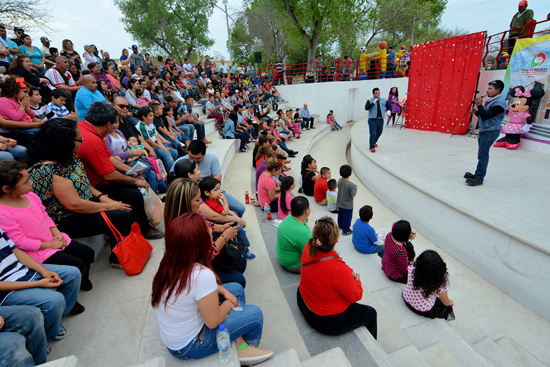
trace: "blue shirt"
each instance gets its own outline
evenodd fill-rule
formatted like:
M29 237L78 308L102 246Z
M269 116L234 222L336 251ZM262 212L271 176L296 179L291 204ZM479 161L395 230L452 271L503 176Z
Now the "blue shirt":
M200 175L200 179L210 176L217 175L222 175L221 165L218 159L214 154L206 153L202 161L198 166L201 172ZM189 159L189 155L186 155L177 159L174 164L170 170L172 172L174 172L174 167L177 162L182 159Z
M28 49L23 45L22 45L18 47L22 54L28 55L33 63L37 65L41 64L42 60L40 59L45 56L44 55L41 50L37 47L33 46L33 52Z
M235 125L233 120L229 119L225 122L223 129L224 129L224 135L228 138L234 139L235 137L234 133L235 131ZM201 172L202 174L202 169Z
M3 40L6 44L8 48L13 49L19 49L18 45L13 41L9 39L3 39ZM11 63L12 59L13 61L14 56L10 54L7 58L11 65Z
M308 109L302 108L300 111L300 117L304 118L304 117L306 118L310 118L310 113Z
M92 103L97 102L102 102L107 104L107 102L102 94L98 91L93 92L86 88L82 87L77 91L75 99L75 109L76 107L78 117L80 120L85 119L87 111Z
M393 63L391 64L395 63L395 53L393 49L392 52L391 50L387 57L387 62L389 63Z
M353 226L352 243L357 251L364 254L373 254L377 247L374 243L379 240L376 236L376 233L373 227L358 218Z

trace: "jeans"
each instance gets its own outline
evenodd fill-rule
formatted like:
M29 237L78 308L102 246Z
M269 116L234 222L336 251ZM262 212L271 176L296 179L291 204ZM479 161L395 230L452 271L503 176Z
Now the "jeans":
M377 312L373 307L357 303L353 303L343 312L339 314L326 316L320 316L311 311L304 301L298 287L297 296L297 300L299 309L310 326L321 333L328 335L341 335L362 326L366 327L376 340L377 337Z
M145 169L142 173L143 176L147 182L151 187L152 190L156 193L158 193L158 188L159 182L156 174L154 170L151 166L148 160L144 159L145 158L141 158L139 159L131 162L125 163L131 167L135 166L139 160L140 161L146 164L148 168Z
M214 269L216 273L220 279L222 284L233 283L237 283L244 288L246 287L246 280L244 276L245 271L247 266L247 260L245 256L242 256L241 259L238 270L234 273L225 272Z
M245 298L244 289L239 285L235 283L230 283L221 285L235 296L244 310L240 311L231 310L223 322L230 334L230 340L233 341L242 336L247 344L258 347L261 339L263 327L263 316L262 312L257 306L251 305L245 305ZM188 345L177 351L168 349L171 354L180 359L200 359L211 355L218 352L216 338L216 333L217 329L211 329L204 325L202 339L199 339L200 332Z
M199 122L188 122L187 120L186 124L192 125L194 128L197 134L197 139L202 141L203 140L205 139L205 129L204 125Z
M157 156L163 163L165 167L172 167L174 163L174 158L173 158L171 153L164 150L156 147L152 147L155 152Z
M184 132L185 134L189 139L189 140L193 140L194 139L195 129L193 125L189 124L181 123L183 124L178 125L178 128Z
M480 132L478 138L478 162L477 167L475 173L475 179L483 183L485 177L489 161L489 151L491 147L500 135L500 130L495 130L493 131L488 131Z
M4 320L4 325L0 331L0 344L2 347L0 350L0 366L20 366L22 367L38 365L46 362L47 347L46 336L44 330L44 319L39 309L31 306L0 306L0 315Z
M382 133L383 127L383 119L381 118L370 118L368 119L369 131L369 149L373 149L378 140Z
M168 142L170 143L166 144L163 144L168 150L171 157L174 161L178 158L177 143L170 138L165 137Z
M227 200L229 208L232 211L240 217L242 217L246 209L244 205L239 201L225 191L222 190L222 192L225 196Z
M334 128L339 129L341 128L341 124L340 126L336 121L333 121L334 127Z
M26 159L27 154L26 153L27 149L23 146L19 145L14 146L16 147L12 147L8 146L6 151L0 151L0 161L5 160L13 160L20 161Z
M348 232L352 229L350 228L353 214L353 209L348 209L338 208L338 214L337 218L338 226L343 229L341 230L344 232Z
M240 139L240 150L244 150L246 147L247 142L250 140L250 135L246 132L234 132L235 139Z
M22 305L34 306L39 308L44 318L44 328L48 342L54 339L58 332L61 321L72 309L77 300L81 278L79 270L75 267L59 265L44 264L43 266L48 270L56 272L63 281L61 285L55 290L46 288L32 288L17 290L9 294L4 300L3 305L9 306ZM39 280L43 278L38 272L32 281Z

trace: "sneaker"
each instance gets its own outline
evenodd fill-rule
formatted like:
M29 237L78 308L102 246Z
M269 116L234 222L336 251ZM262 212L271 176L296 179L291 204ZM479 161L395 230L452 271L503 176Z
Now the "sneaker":
M466 179L475 179L475 175L469 172L466 172L463 177Z
M48 343L47 345L47 353L48 355L51 351L51 347Z
M247 149L242 148L244 149L239 149L239 152L244 152L242 153L247 152L247 150Z
M241 365L248 365L257 364L262 362L268 359L273 355L273 351L269 350L263 350L258 347L254 347L253 345L249 345L246 349L241 350L237 350L239 361Z
M474 178L473 179L469 178L467 179L466 180L466 184L468 184L470 186L476 186L483 185L483 182L478 180Z
M144 235L144 237L151 240L160 239L164 237L164 232L161 231L155 228L150 228Z
M375 147L378 147L378 145L379 144L375 143Z
M376 153L376 149L375 148L371 148L370 151L374 153L375 151Z
M77 301L71 310L69 314L72 315L77 315L82 313L85 311L85 307L82 305Z
M345 236L346 236L350 235L354 232L351 230L347 232L343 232L342 235Z
M83 291L91 291L93 288L93 286L90 280L88 279L81 281L81 288L79 288Z
M244 249L243 253L247 259L248 260L254 260L256 257L256 255L250 252L251 251L247 248L245 248L245 251Z
M54 338L55 340L59 340L63 339L66 335L66 330L62 324L60 324L59 329L57 334Z

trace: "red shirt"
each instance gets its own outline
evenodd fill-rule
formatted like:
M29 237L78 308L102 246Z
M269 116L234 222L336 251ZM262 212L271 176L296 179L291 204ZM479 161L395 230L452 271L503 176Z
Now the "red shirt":
M78 125L81 131L83 141L77 154L84 166L91 185L94 186L108 184L108 182L103 180L102 176L115 171L115 169L110 160L111 155L106 146L104 141L104 137L95 130L93 126L83 119Z
M322 177L319 177L316 181L314 185L314 197L315 201L319 203L326 199L326 194L328 190L328 184L327 180Z
M390 233L386 234L385 243L385 251L384 256L382 260L382 269L385 273L387 277L393 279L397 279L407 275L408 261L408 256L407 249L403 246L394 242Z
M208 206L217 213L220 214L222 213L224 209L222 205L221 205L219 201L210 199L209 198L205 200L205 204Z
M323 316L327 316L339 314L343 312L353 303L355 303L361 299L363 294L361 282L353 277L352 269L339 257L335 251L331 251L327 253L319 252L313 257L309 257L308 253L309 249L309 241L304 248L302 255L301 262L303 264L322 257L335 256L341 260L329 260L301 268L301 278L299 287L300 293L306 304L316 315Z

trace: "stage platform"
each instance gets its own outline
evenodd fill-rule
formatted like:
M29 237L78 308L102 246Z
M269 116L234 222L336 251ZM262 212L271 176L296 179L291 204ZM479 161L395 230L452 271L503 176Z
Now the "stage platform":
M356 123L352 130L351 159L356 174L366 187L391 209L403 218L408 220L433 242L438 244L468 267L546 319L550 319L550 296L547 291L550 274L550 231L546 228L550 217L550 154L520 148L515 151L498 148L491 148L488 172L483 186L472 187L465 185L463 176L466 171L474 172L477 162L477 138L468 136L452 136L445 134L385 126L376 154L368 150L368 125L365 119Z

